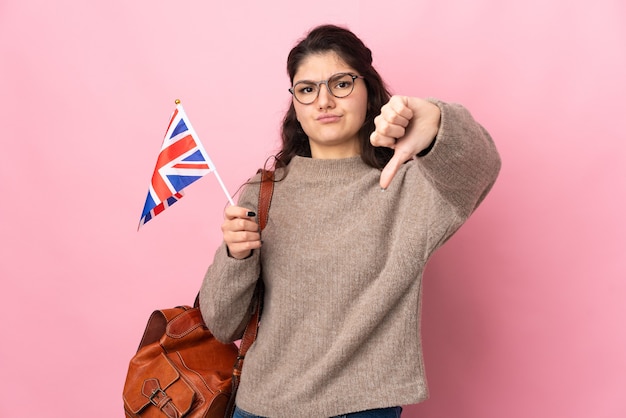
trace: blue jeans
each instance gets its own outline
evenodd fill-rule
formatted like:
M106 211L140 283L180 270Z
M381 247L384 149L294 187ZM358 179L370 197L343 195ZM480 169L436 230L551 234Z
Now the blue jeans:
M332 418L400 418L402 410L400 406L396 407L377 409L369 410L358 412L341 415ZM233 418L265 418L247 412L237 407L234 412Z

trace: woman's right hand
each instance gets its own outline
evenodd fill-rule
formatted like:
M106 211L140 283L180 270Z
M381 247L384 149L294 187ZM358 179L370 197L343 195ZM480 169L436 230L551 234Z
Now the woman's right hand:
M370 137L370 141L373 146L387 147L394 149L394 155L384 168L380 178L380 185L382 189L386 189L401 166L432 144L438 132L441 118L441 111L437 105L421 98L404 96L392 96L388 103L383 106L380 114L375 119L375 130Z
M225 211L225 219L221 228L223 233L224 241L227 246L231 257L238 259L243 259L249 257L253 250L261 247L261 238L259 225L255 222L254 218L256 214L248 209L237 206L228 206Z

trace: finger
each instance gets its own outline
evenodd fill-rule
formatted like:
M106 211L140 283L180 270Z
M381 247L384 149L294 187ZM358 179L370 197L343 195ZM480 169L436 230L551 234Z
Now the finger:
M381 114L375 118L375 130L370 136L370 142L373 146L394 148L397 138L402 138L405 134L405 128L400 125L390 124Z
M381 147L394 148L396 143L396 138L388 136L382 135L375 131L370 136L370 142L373 146L377 147Z
M233 219L228 219L223 222L222 227L222 232L229 232L250 231L252 232L259 231L259 225L254 221L249 219L243 218L235 218Z
M260 233L257 231L224 231L224 239L229 246L236 244L253 243L260 243L261 239Z
M385 105L381 110L380 116L384 120L390 124L394 125L398 125L402 127L407 127L412 117L412 112L409 108L405 107L398 109L391 105Z
M413 111L408 107L408 98L405 96L393 96L389 101L386 106L394 112L397 116L402 118L408 121L412 119L414 115Z
M232 258L242 259L248 257L253 250L256 249L261 248L262 244L259 232L239 231L234 232L232 231L225 231L224 236L224 241Z
M261 248L261 241L245 241L240 243L227 243L228 251L232 257L238 259L242 259L246 258L250 255L252 251L256 249Z
M231 220L237 218L252 218L256 216L255 212L249 209L237 206L228 206L225 210L225 218Z
M387 189L400 167L407 161L413 158L411 154L401 150L395 150L394 155L383 169L381 173L380 182L380 187L383 189Z
M405 135L406 129L399 125L382 124L376 127L375 132L379 135L390 138L401 138Z

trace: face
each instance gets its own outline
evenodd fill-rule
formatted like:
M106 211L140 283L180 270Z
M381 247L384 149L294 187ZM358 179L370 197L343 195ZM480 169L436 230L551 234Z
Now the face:
M347 158L360 154L360 142L357 134L364 123L367 109L367 90L363 79L357 78L354 82L354 90L347 97L339 98L332 95L325 84L319 84L319 96L310 104L305 105L299 102L294 97L293 102L297 118L308 137L313 158ZM316 82L327 79L338 73L348 73L359 75L354 69L350 67L334 52L310 55L303 60L294 76L293 84L306 80Z

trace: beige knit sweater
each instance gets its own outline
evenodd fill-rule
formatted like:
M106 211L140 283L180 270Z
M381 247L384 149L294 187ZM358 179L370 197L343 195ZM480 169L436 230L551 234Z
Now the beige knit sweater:
M283 180L276 183L267 226L262 235L263 248L244 260L229 258L224 244L218 249L201 288L201 309L207 324L219 340L230 341L237 338L236 331L244 320L262 264L266 292L260 332L245 361L236 405L249 412L266 417L326 417L369 409L417 403L428 397L422 354L420 323L422 273L429 258L464 222L490 190L499 171L500 159L491 138L463 107L434 101L442 110L441 126L434 147L427 155L403 165L385 192L379 186L380 171L365 165L359 157L336 160L323 160L299 157L293 159ZM247 186L242 193L239 205L256 211L259 183Z

